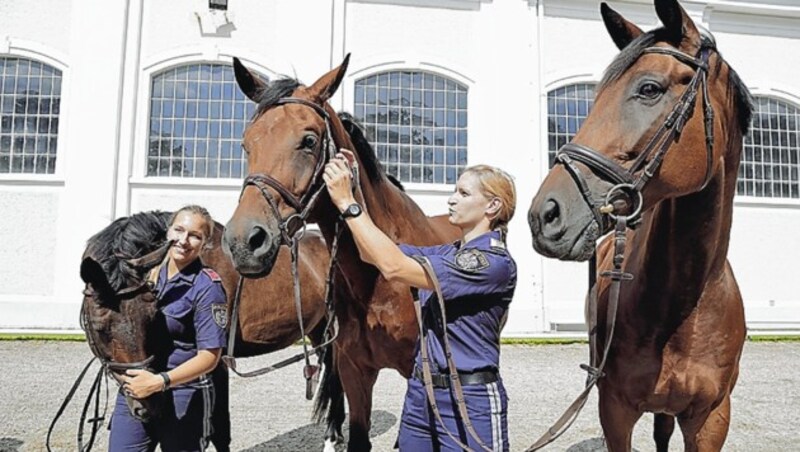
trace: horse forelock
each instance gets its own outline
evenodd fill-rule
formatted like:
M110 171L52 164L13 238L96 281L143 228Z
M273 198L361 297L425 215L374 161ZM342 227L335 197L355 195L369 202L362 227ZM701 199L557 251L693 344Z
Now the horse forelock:
M609 84L617 80L641 57L645 50L658 42L669 41L668 31L662 27L644 33L635 39L618 54L607 68L595 91L596 95L607 88ZM727 65L728 69L727 92L727 97L732 100L739 129L744 136L750 127L753 107L751 94L749 90L732 67L724 59L719 51L715 49L718 57L713 69L713 73L719 73L723 65Z
M284 77L268 82L265 87L259 95L258 105L254 114L253 118L260 116L267 110L276 104L279 99L291 96L297 88L303 85L296 79L287 77Z
M171 214L169 212L153 211L135 214L129 217L123 217L116 220L88 240L85 256L93 258L102 268L112 289L118 291L128 286L132 280L140 278L143 269L132 268L125 260L142 256L152 251L159 246L166 240L167 223Z

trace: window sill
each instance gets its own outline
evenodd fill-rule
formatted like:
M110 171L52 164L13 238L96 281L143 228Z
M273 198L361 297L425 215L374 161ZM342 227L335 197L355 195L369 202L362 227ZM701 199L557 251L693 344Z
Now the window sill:
M205 178L189 178L167 177L132 177L128 181L132 187L145 188L157 188L161 187L168 188L185 188L189 189L206 188L218 188L233 191L241 190L242 180L238 178L221 178L217 179Z
M734 199L734 206L753 207L766 207L773 208L777 207L790 208L800 208L800 199L786 198L773 198L746 196L736 196Z
M8 173L0 174L0 186L44 186L63 187L65 183L64 179L58 175L48 174Z

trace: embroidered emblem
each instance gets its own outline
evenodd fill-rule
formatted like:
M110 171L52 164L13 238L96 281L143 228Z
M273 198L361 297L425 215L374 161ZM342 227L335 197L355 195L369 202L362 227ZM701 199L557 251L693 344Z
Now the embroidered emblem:
M219 327L224 329L227 328L228 323L228 319L227 306L224 304L212 304L212 316L215 322Z
M466 249L457 253L455 259L456 264L460 269L473 272L479 271L489 267L489 262L485 255L477 249L472 248L470 249Z
M211 280L217 282L221 282L221 278L213 269L209 268L204 268L203 271L209 276Z

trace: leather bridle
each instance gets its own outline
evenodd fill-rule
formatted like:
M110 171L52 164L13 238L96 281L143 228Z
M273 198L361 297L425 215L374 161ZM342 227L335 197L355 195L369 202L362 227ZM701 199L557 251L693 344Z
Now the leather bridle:
M275 105L298 104L311 108L325 121L326 131L321 153L318 157L309 187L299 199L287 188L280 182L268 174L262 173L249 174L244 180L240 199L247 187L252 185L258 188L272 210L274 215L279 221L279 229L281 233L282 243L290 246L295 239L295 233L304 228L309 216L325 187L321 176L325 166L335 155L336 149L332 142L332 131L330 114L321 106L308 100L295 97L285 97L276 101ZM278 207L278 203L268 188L275 190L287 204L294 209L295 213L283 218Z
M330 114L322 106L307 100L295 97L284 97L275 102L275 106L290 104L299 104L313 109L325 122L326 132L308 189L298 198L278 180L265 173L254 173L247 176L244 180L240 198L248 186L255 186L259 190L279 222L278 227L281 233L281 243L290 247L294 299L303 348L302 352L274 364L247 372L238 371L234 353L239 305L245 277L240 275L232 306L227 354L221 358L230 370L241 377L249 378L266 374L301 360L305 359L304 376L306 383L306 399L312 400L315 390L315 385L321 377L320 373L321 365L311 365L309 358L311 354L318 353L319 363L323 360L327 347L337 339L339 330L334 308L334 272L338 250L338 243L341 233L340 223L336 222L334 237L331 247L331 259L326 280L326 295L327 323L322 343L309 349L306 340L306 333L303 318L298 265L299 255L299 243L303 234L297 231L304 231L310 214L325 189L325 184L322 177L325 165L335 157L336 149L333 139ZM276 200L268 188L275 190L287 204L296 211L283 219Z
M572 425L588 399L591 390L605 374L604 370L614 333L622 281L631 281L635 276L624 271L623 266L628 229L634 228L641 221L643 198L642 191L658 170L672 144L676 141L694 110L698 94L702 88L707 168L701 190L708 184L712 176L714 136L714 113L708 94L708 65L710 53L715 50L712 36L704 36L698 55L694 57L673 48L651 47L644 49L643 53L667 55L696 68L696 73L664 122L650 139L629 168L625 168L590 147L574 143L564 144L556 155L556 162L564 166L578 187L585 202L592 212L600 230L605 231L614 226L613 269L601 272L599 276L611 279L606 315L604 347L600 355L597 350L598 330L596 267L597 258L596 250L590 261L588 313L589 321L590 365L582 364L581 368L588 373L585 388L561 416L526 452L536 451L556 440ZM575 161L584 164L596 175L613 185L600 201L596 201L582 173L575 165ZM616 193L628 196L630 212L626 215L615 211L617 207L613 202Z
M660 47L647 47L642 53L667 55L695 68L695 73L685 90L664 122L649 140L630 167L626 168L595 150L587 146L575 143L568 143L561 147L556 156L556 163L563 165L578 187L586 203L592 212L600 230L605 231L609 229L611 223L604 221L606 214L612 220L616 220L615 206L611 203L618 192L629 197L631 214L626 215L628 227L635 227L641 219L643 198L642 191L658 170L672 144L676 141L694 110L698 94L702 88L705 136L705 142L707 153L706 172L701 189L707 185L712 175L714 136L713 124L714 120L714 111L708 96L708 64L710 53L715 47L705 40L696 57L672 48ZM585 178L574 162L579 162L588 167L596 175L613 185L600 201L593 198Z
M156 357L152 354L143 360L135 362L118 362L108 358L102 353L91 331L91 319L85 302L81 305L80 318L80 326L84 330L88 345L94 356L90 359L76 379L53 419L49 427L46 438L46 449L51 452L50 437L57 422L72 399L89 369L96 359L101 365L94 379L81 413L77 436L77 449L82 452L90 451L94 443L97 433L105 422L108 402L108 380L102 376L112 376L118 386L123 387L117 375L133 369L153 371L150 366ZM162 260L174 241L168 241L160 247L144 256L137 258L118 257L126 260L129 266L143 268L149 267L154 263ZM129 286L116 291L112 295L115 300L124 300L131 299L143 293L154 289L151 282L145 278L140 283ZM90 284L83 291L84 296L92 299L92 303L100 303L100 295ZM141 413L134 409L132 397L123 391L127 404L132 416L137 419L143 421ZM85 423L91 423L91 430L88 442L84 445L83 431ZM105 381L105 401L101 415L100 408L101 404L100 399L103 381ZM86 419L92 402L94 402L93 417Z

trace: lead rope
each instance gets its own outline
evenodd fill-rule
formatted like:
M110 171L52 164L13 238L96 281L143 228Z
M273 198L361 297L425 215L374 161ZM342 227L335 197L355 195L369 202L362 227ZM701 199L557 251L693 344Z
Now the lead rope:
M576 419L584 406L592 389L605 374L603 371L606 363L614 333L620 293L621 281L633 280L633 274L622 272L626 240L627 218L621 215L616 218L614 254L613 259L614 270L602 272L599 276L612 279L606 317L605 341L601 361L597 363L596 343L597 339L597 288L596 284L589 287L589 314L591 323L589 327L590 355L590 365L583 364L579 367L588 373L585 388L553 425L535 442L525 452L536 451L553 442L569 429ZM590 270L596 266L596 254L590 262ZM589 279L591 283L595 279L590 273Z
M428 259L420 256L417 260L431 279L438 299L441 312L444 332L443 337L444 349L449 371L450 385L453 389L457 407L465 428L482 449L489 452L493 451L481 439L475 431L468 414L459 375L454 363L447 333L447 325L445 303L437 276ZM415 300L414 303L416 316L420 331L420 349L422 364L423 382L425 387L430 408L446 433L458 446L467 451L474 452L469 446L463 443L450 432L442 418L435 397L432 379L432 375L426 341L427 336L424 327L420 300Z

